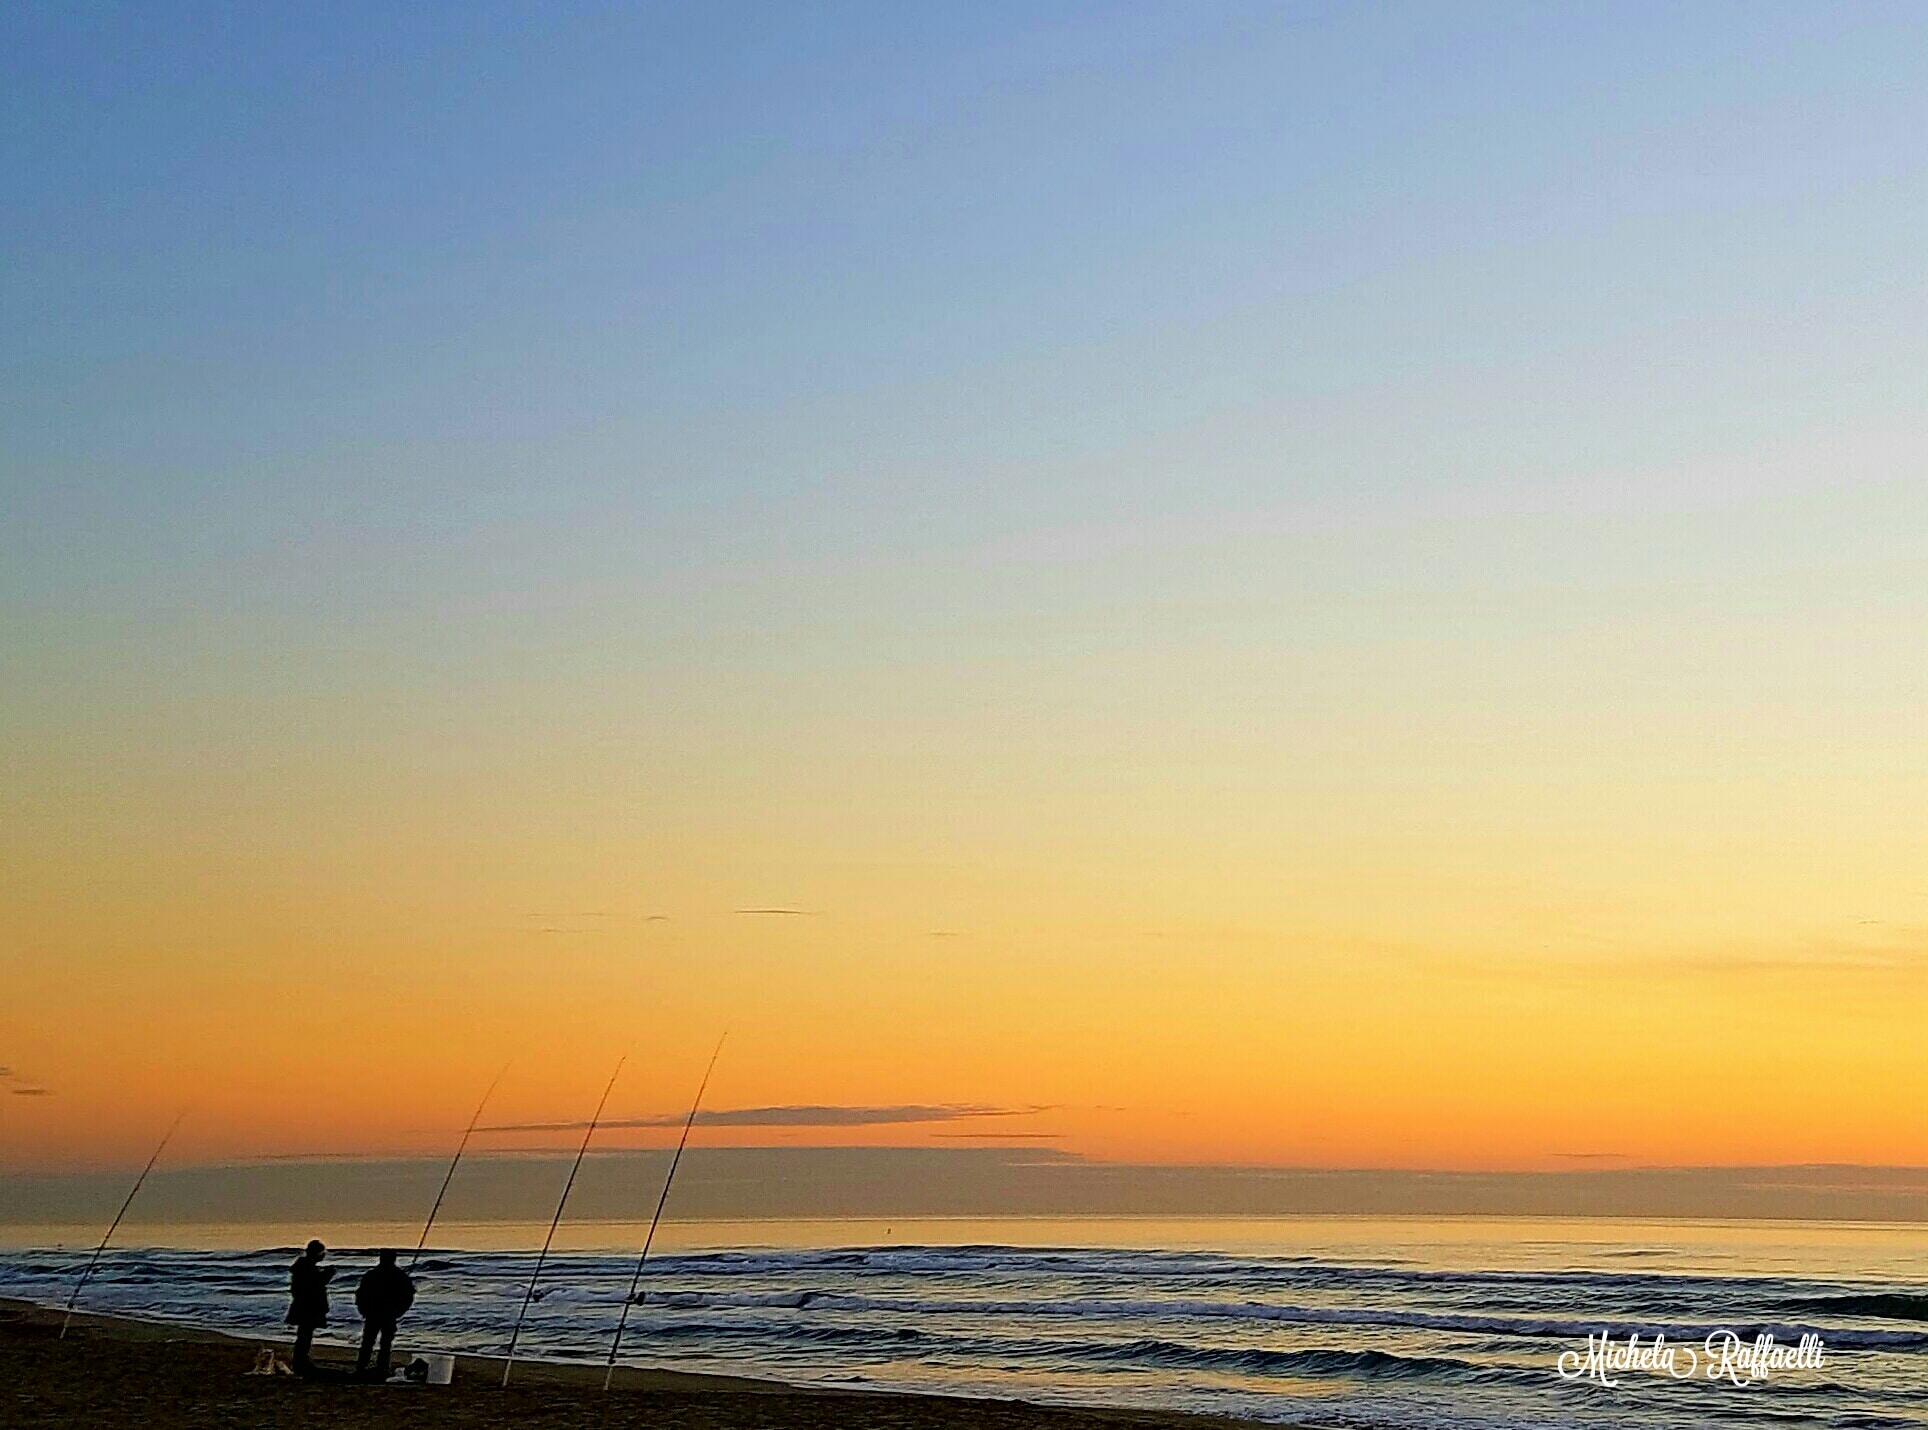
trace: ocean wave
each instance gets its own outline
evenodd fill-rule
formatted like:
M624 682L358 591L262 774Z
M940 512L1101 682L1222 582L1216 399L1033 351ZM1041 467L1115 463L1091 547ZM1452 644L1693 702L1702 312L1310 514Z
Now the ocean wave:
M1544 1376L1440 1355L1401 1354L1378 1349L1284 1348L1204 1345L1148 1336L1120 1340L949 1334L905 1325L894 1328L834 1323L723 1322L684 1319L653 1325L639 1332L636 1347L644 1352L653 1341L749 1341L781 1355L785 1344L833 1345L890 1355L906 1350L956 1363L991 1360L1049 1367L1077 1364L1132 1369L1187 1370L1264 1377L1390 1381L1437 1380L1484 1384Z
M1858 1293L1797 1299L1787 1303L1791 1308L1820 1314L1849 1315L1898 1320L1928 1321L1928 1295L1901 1293Z
M1374 1349L1220 1347L1191 1345L1162 1339L1145 1338L1123 1342L1042 1342L1051 1353L1076 1358L1167 1368L1241 1373L1246 1375L1403 1381L1434 1380L1488 1383L1512 1374L1502 1368L1482 1366L1469 1361L1437 1355L1405 1355Z
M1433 1330L1519 1338L1572 1340L1604 1332L1618 1339L1663 1333L1675 1341L1698 1342L1711 1332L1730 1329L1745 1339L1770 1333L1783 1343L1798 1343L1803 1334L1819 1334L1827 1344L1844 1349L1928 1347L1928 1333L1850 1329L1779 1323L1753 1317L1694 1323L1627 1322L1577 1317L1521 1317L1362 1306L1309 1306L1273 1303L1154 1299L993 1299L882 1297L818 1290L716 1292L671 1290L646 1292L645 1305L677 1309L719 1308L778 1309L908 1317L958 1316L996 1318L1099 1318L1111 1321L1231 1320L1342 1327Z

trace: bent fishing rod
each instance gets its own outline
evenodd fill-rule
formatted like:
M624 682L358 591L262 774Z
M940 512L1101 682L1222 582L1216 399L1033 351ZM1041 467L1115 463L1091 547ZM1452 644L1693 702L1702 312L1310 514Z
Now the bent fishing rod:
M459 1142L431 1208L409 1266L411 1271L421 1258L429 1236L457 1168L482 1114L494 1092L508 1069L506 1063L487 1088Z
M716 1046L699 1086L672 1160L636 1266L613 1339L606 1367L603 1388L606 1392L610 1386L629 1312L635 1302L644 1267L679 1164L710 1077L727 1035L727 1030Z
M78 1298L94 1271L108 1244L185 1115L185 1110L174 1119L147 1162L95 1250L68 1299L58 1339L65 1339Z
M626 1059L620 1057L595 1110L562 1191L556 1210L519 1310L505 1359L502 1388L508 1387L519 1335L529 1306L533 1299L539 1278L574 1182L608 1099Z

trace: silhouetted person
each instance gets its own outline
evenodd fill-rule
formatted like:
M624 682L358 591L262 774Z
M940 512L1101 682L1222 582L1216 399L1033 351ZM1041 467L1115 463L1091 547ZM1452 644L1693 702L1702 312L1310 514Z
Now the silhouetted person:
M290 1275L291 1304L285 1319L295 1330L292 1365L297 1374L307 1376L316 1373L310 1355L315 1329L326 1324L329 1306L327 1287L334 1274L334 1268L320 1265L327 1249L320 1240L311 1240L300 1258L293 1263Z
M356 1290L356 1305L365 1322L356 1371L358 1376L368 1375L370 1357L379 1339L379 1353L373 1378L386 1381L389 1373L392 1349L399 1319L410 1309L415 1295L413 1279L396 1264L396 1251L384 1249L379 1254L379 1264L363 1275Z

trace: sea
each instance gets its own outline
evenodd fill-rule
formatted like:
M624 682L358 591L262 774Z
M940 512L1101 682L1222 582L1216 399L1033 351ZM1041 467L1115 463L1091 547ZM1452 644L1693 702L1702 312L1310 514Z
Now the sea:
M1928 1428L1928 1226L1805 1222L1685 1222L1309 1217L1279 1220L1076 1219L665 1223L646 1266L621 1353L624 1364L765 1377L800 1384L1091 1405L1177 1408L1317 1427L1680 1430L1680 1426ZM328 1228L125 1226L84 1290L83 1308L255 1335L280 1335L288 1264L312 1231L327 1237L337 1266L334 1321L322 1340L353 1343L352 1282L382 1244L414 1245L409 1229L363 1224ZM416 1269L420 1297L403 1327L402 1348L502 1354L525 1296L546 1225L442 1225ZM606 1357L645 1228L621 1222L566 1226L536 1285L517 1355L598 1364ZM69 1295L98 1235L81 1228L0 1228L0 1295L60 1306ZM1588 1372L1589 1336L1621 1346L1673 1348L1673 1367ZM1730 1355L1766 1336L1788 1351L1817 1336L1806 1363L1750 1376ZM1741 1374L1709 1377L1723 1345Z

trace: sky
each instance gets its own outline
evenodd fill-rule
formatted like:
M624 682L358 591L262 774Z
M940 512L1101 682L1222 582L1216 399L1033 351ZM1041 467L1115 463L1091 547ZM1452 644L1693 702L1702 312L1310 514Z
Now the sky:
M0 1166L30 1173L137 1167L183 1107L175 1161L444 1151L499 1070L488 1148L567 1147L621 1056L606 1146L665 1146L720 1035L706 1146L1007 1147L1136 1164L1543 1171L1582 1165L1928 1164L1928 742L1928 468L1924 14L1917 6L420 6L299 12L71 4L0 15Z

